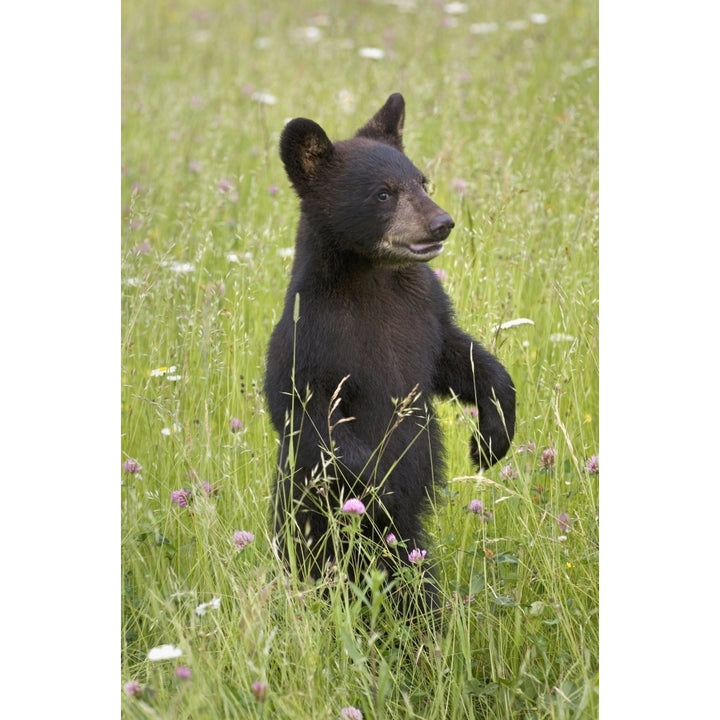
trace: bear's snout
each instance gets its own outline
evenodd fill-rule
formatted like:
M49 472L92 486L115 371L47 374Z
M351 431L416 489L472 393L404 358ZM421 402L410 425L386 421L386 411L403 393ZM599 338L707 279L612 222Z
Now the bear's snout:
M441 213L433 218L429 227L433 240L442 241L446 239L454 227L454 222L451 216L447 213Z

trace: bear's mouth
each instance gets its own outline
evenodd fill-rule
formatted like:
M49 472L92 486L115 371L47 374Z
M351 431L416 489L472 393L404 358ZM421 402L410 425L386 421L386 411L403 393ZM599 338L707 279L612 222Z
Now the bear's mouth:
M443 246L442 242L428 242L426 243L413 243L406 246L414 255L424 259L434 257L442 252Z

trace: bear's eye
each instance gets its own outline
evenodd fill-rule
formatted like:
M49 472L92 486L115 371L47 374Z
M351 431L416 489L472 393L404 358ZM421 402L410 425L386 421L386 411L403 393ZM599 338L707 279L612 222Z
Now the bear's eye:
M390 194L386 191L384 190L377 193L377 199L382 202L386 202L390 197Z

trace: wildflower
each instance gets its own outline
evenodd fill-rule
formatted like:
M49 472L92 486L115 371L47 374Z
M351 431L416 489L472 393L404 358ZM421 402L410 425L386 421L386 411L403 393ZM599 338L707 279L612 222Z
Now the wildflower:
M452 2L444 5L444 11L445 13L454 15L466 13L468 10L468 6L466 3L458 2Z
M447 273L444 269L440 268L436 268L434 272L436 276L440 282L444 282L447 278Z
M382 49L373 47L364 47L359 50L360 57L368 59L379 60L383 59L385 57L385 53Z
M575 337L571 335L563 333L554 333L548 336L549 341L553 343L564 342L571 342L575 340Z
M398 543L397 537L396 537L395 533L389 532L385 538L385 541L389 547L395 547Z
M524 19L520 19L516 20L513 20L506 22L506 28L510 30L517 31L523 30L527 28L528 24Z
M132 459L127 459L122 465L122 469L126 472L131 474L136 473L142 470L142 468L136 460Z
M210 496L218 494L219 490L218 486L212 484L206 481L201 484L203 489L203 490L207 496Z
M470 500L470 502L468 507L469 511L479 515L482 515L484 511L484 506L482 501L477 499Z
M361 515L365 513L365 506L363 502L356 498L349 498L344 504L342 508L343 512L348 514Z
M148 653L147 659L151 661L157 661L178 658L184 653L180 648L170 644L165 644L151 649Z
M231 432L235 433L242 429L243 425L242 421L235 417L232 417L230 423L230 428Z
M191 492L184 489L172 491L171 496L171 502L177 504L181 508L187 507L190 501L191 497Z
M267 683L259 680L252 683L252 691L257 702L261 703L265 701L267 695L268 687Z
M541 465L544 469L548 469L552 468L555 464L556 454L557 456L556 450L550 448L546 448L542 453L541 459L540 461Z
M243 550L247 546L254 540L254 536L252 533L245 531L239 530L234 532L233 536L233 540L236 546L239 550Z
M289 259L293 258L295 253L295 247L287 247L285 248L281 248L277 250L278 255L282 258Z
M178 423L173 423L172 427L166 427L161 429L161 434L165 436L169 436L176 433L180 431L181 427Z
M540 25L548 22L548 16L543 13L530 13L530 22Z
M277 103L277 97L267 92L261 92L257 91L259 92L255 92L251 95L251 99L260 104L273 105Z
M518 452L527 453L533 453L536 447L534 441L529 441L529 442L518 447Z
M189 103L191 107L200 107L203 103L203 101L201 97L196 95L193 95L190 99Z
M495 22L483 22L481 23L474 23L470 25L469 30L471 34L486 34L498 31L498 24Z
M162 366L154 369L150 373L150 377L161 377L166 375L169 373L175 373L178 367L175 366Z
M426 550L419 549L415 548L409 553L408 557L409 563L420 563L425 559L427 552Z
M171 261L164 261L159 264L163 267L168 267L173 272L177 274L185 274L193 272L195 269L195 265L189 262ZM174 367L171 371L170 372L174 371Z
M516 469L511 466L513 465L507 464L500 471L500 477L504 480L510 480L518 477L518 473Z
M215 610L219 609L220 603L220 597L214 598L210 601L205 603L202 603L196 607L195 612L198 616L204 616L209 608Z
M268 192L270 196L274 197L278 195L280 190L278 186L274 184L271 184L268 188Z
M348 706L341 709L341 713L340 714L341 720L362 720L363 716L362 712L358 709L352 706Z
M569 531L570 525L570 517L568 513L562 512L557 515L557 521L559 529L561 533L565 533Z
M454 192L461 196L464 196L467 190L468 184L466 180L458 177L452 180L451 186Z
M220 192L228 192L233 189L233 185L231 181L227 179L221 179L218 183L217 187Z
M352 112L355 110L356 102L354 95L349 91L344 89L339 91L337 98L341 110L345 112Z
M185 680L189 679L191 677L192 673L191 669L183 665L181 665L176 668L175 675L179 678Z
M504 330L523 325L534 325L534 321L528 318L518 318L499 324L493 328L493 332L497 332L499 330Z
M142 689L140 685L137 681L130 681L124 684L124 691L128 696L134 697L142 694Z
M188 170L193 173L199 173L202 169L202 165L199 161L195 160L191 160L188 164Z
M587 472L593 474L599 474L599 459L598 455L593 455L587 460L586 467Z
M479 412L477 408L476 407L472 407L467 409L467 412L471 417L476 418L479 416Z

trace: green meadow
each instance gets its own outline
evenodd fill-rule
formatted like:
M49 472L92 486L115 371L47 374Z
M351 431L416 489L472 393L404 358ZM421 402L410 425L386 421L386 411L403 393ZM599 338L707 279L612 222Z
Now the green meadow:
M347 2L209 2L125 0L122 4L121 395L122 629L118 689L125 718L435 719L552 720L596 718L599 711L598 2L493 0L462 3L410 0ZM511 452L494 467L477 475L467 452L473 420L468 408L450 400L437 403L447 449L448 480L427 523L444 606L442 630L397 617L376 574L354 585L340 572L314 587L287 573L272 550L269 506L278 443L263 400L264 352L280 313L291 267L298 206L277 153L283 123L294 116L312 117L336 140L351 136L396 90L406 97L405 151L432 181L435 200L457 223L441 255L432 261L455 305L459 325L486 345L510 371L517 389L519 419ZM482 501L482 514L469 509L473 500Z

